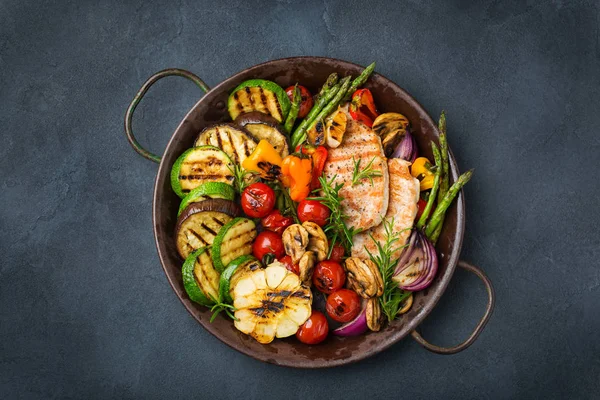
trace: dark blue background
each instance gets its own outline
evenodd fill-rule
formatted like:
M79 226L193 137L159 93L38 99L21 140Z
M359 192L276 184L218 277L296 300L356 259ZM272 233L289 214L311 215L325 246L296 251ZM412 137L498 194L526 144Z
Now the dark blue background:
M0 398L390 398L597 398L600 390L600 212L598 175L600 142L600 9L597 1L526 1L295 2L139 1L103 2L90 1L32 2L0 0ZM498 295L496 311L485 331L470 349L453 357L430 354L409 339L357 365L322 371L300 371L263 364L235 352L204 331L187 313L165 280L152 239L151 198L156 166L133 152L126 142L122 127L125 108L148 75L167 67L186 68L200 75L212 86L244 68L267 60L296 55L327 55L365 65L377 60L377 71L394 80L421 102L434 118L447 109L450 144L462 170L475 167L475 177L466 189L467 225L462 258L480 264L494 282ZM133 124L141 142L160 154L179 121L201 95L194 85L178 77L158 82L141 105ZM459 270L438 307L420 328L425 337L440 345L456 344L467 336L482 313L486 299L483 287L473 276Z

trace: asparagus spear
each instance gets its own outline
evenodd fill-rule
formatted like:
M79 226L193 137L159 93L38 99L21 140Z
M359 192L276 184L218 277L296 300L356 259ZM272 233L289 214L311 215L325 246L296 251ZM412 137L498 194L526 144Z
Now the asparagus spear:
M363 72L356 78L354 80L344 96L342 102L349 101L352 95L356 89L360 86L364 84L374 70L375 68L375 62L373 62L363 70Z
M437 206L435 211L430 220L425 232L427 237L431 239L432 235L444 216L447 209L450 205L460 190L470 179L474 170L469 170L460 176L458 180L452 185L446 194L443 199Z
M341 87L341 83L338 83L332 87L324 92L324 93L315 104L309 113L302 122L296 129L293 133L291 138L292 148L293 149L299 144L305 140L306 136L306 132L319 113L329 102L337 93Z
M437 167L435 174L433 186L428 199L427 203L423 212L417 223L417 228L420 229L424 226L428 218L434 204L440 183L440 180L442 172L442 160L439 149L436 144L432 140L431 145L435 161Z
M351 83L349 76L344 78L340 82L341 86L333 98L319 113L308 126L306 130L308 131L310 129L319 121L324 119L328 115L338 106ZM306 134L302 137L305 138ZM304 139L300 141L301 143Z
M338 75L335 71L334 73L330 74L315 99L317 101L329 90L338 82Z
M446 120L445 113L443 110L441 114L439 120L438 127L440 134L439 141L440 145L441 157L441 164L442 172L440 186L440 190L438 194L438 203L442 200L448 190L449 182L449 159L447 137L446 132Z
M300 90L296 83L293 94L293 99L291 107L287 117L285 121L284 128L287 133L290 133L297 118L300 106L301 101L301 97Z

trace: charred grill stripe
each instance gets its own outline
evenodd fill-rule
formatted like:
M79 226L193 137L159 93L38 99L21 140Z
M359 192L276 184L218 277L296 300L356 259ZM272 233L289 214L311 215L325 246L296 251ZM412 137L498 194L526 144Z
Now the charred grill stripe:
M240 113L244 111L244 108L239 99L238 91L236 91L233 96L235 101L236 107Z
M261 103L266 110L268 111L269 110L268 105L268 100L266 96L262 87L259 87L260 99Z
M299 290L291 294L290 296L293 297L305 299L310 299L310 296L308 295L303 291Z
M217 139L218 146L221 149L223 149L223 144L222 139L220 133L222 131L219 131L218 127L215 127L215 135Z
M215 223L221 226L221 227L225 225L225 222L224 222L213 216L212 218Z
M248 140L243 140L244 153L246 157L249 157L252 152L250 150L248 146Z
M205 241L203 237L198 233L192 229L189 229L189 232L194 236L202 243L205 245L208 245L209 243Z
M277 98L273 92L274 101L276 105L278 113L279 119L283 119L283 115L281 107Z
M228 129L225 132L226 138L229 144L231 145L232 149L232 153L234 158L234 162L237 163L239 163L240 162L238 154L235 148L234 143L232 139L231 134Z
M179 179L184 180L205 180L223 178L230 179L229 175L213 174L195 174L193 175L181 175L180 174ZM234 177L232 176L231 176L232 179Z
M210 227L203 222L201 223L201 227L214 236L218 235L217 234L217 232L215 231Z

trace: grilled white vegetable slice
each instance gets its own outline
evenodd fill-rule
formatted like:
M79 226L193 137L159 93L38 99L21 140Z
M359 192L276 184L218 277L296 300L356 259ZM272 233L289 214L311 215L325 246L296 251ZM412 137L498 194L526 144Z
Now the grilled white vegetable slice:
M212 199L190 204L181 214L176 225L176 236L175 234L176 247L181 257L185 259L194 251L203 247L211 245L223 226L230 222L234 216L240 215L239 207L233 201L218 199Z
M229 124L220 124L206 128L201 132L195 142L195 146L203 146L208 145L216 147L225 152L231 159L234 163L240 165L254 150L257 144L249 135L240 128Z
M312 294L309 288L301 284L299 277L285 268L280 262L274 262L264 269L259 269L249 273L237 282L232 292L236 320L234 324L238 330L253 337L260 343L270 343L276 337L281 338L294 335L298 329L309 317L311 313Z
M207 182L222 182L231 184L234 180L233 169L234 165L226 153L215 147L211 146L202 146L189 149L180 156L175 162L171 171L171 184L172 188L177 195L182 198L192 190Z
M256 225L252 220L245 218L236 218L222 227L214 241L212 251L212 255L215 267L218 271L223 271L228 264L239 256L250 254L252 253L252 243L257 235Z

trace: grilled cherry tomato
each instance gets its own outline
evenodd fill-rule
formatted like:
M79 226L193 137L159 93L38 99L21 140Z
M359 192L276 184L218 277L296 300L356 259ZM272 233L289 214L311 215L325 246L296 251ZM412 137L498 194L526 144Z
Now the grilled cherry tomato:
M417 207L418 207L416 219L418 220L421 216L426 206L427 202L421 198L420 197L417 203Z
M279 210L272 210L266 217L262 218L261 222L262 226L266 229L277 233L282 234L285 229L289 226L293 224L293 219L282 215Z
M345 254L345 250L343 246L339 243L337 241L333 246L329 260L341 263Z
M352 320L358 315L361 310L361 303L359 295L354 291L347 289L340 289L328 295L326 305L326 309L328 314L333 320L344 323Z
M328 207L324 205L320 202L316 200L304 200L299 203L297 211L298 211L298 217L301 222L309 221L313 222L322 227L326 225L328 221L330 215L330 211Z
M244 212L247 216L254 218L260 218L264 217L272 211L275 204L276 197L272 188L263 183L254 183L245 188L241 195L241 205Z
M349 109L349 113L354 120L362 122L369 127L372 127L374 121L379 115L376 108L372 94L369 89L358 89L353 93Z
M313 283L318 290L324 293L329 294L342 288L345 282L346 275L342 266L338 262L327 260L318 263L314 270L312 278Z
M296 336L301 343L310 344L317 344L322 342L327 337L329 329L327 320L324 314L318 311L313 310L311 315L308 319L297 331Z
M291 256L287 255L283 257L278 261L285 265L285 268L289 271L294 273L299 276L299 265L297 264L293 264L292 261Z
M253 255L259 260L263 260L263 257L268 254L272 254L274 258L278 259L284 256L285 251L281 235L271 231L262 231L256 238L253 244Z
M301 85L297 85L300 90L301 97L301 101L299 110L298 114L298 118L304 118L309 113L313 106L313 99L311 94L309 90L305 87ZM286 89L286 93L291 102L293 100L294 86L290 86Z

